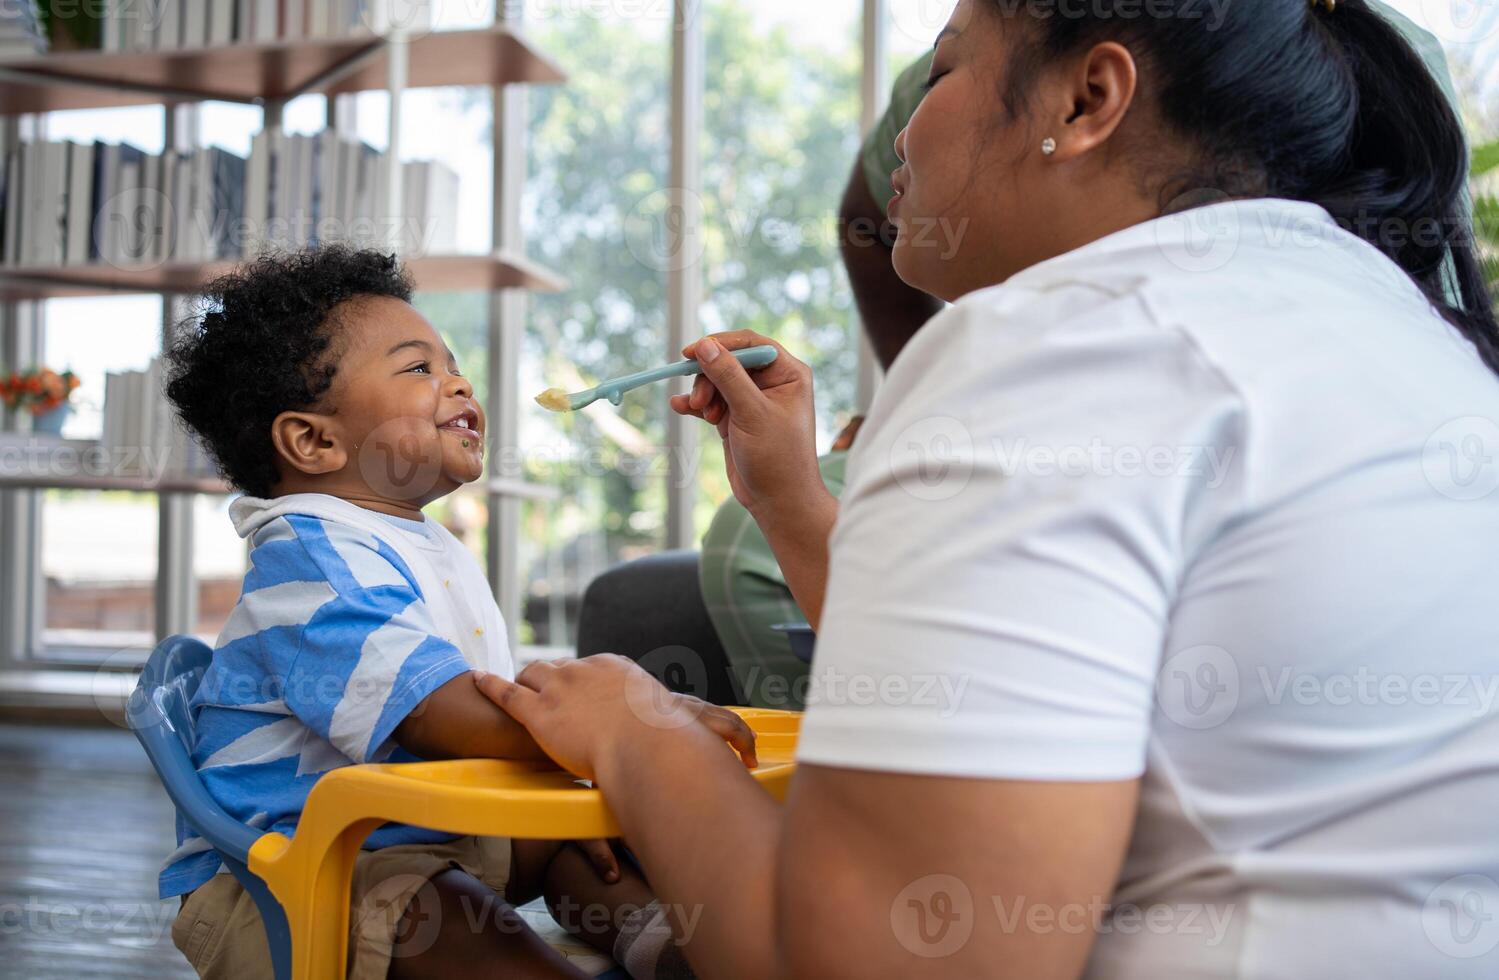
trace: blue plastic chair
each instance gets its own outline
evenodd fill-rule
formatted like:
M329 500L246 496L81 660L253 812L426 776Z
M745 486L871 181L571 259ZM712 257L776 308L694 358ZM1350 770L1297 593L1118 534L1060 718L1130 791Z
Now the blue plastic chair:
M190 757L196 737L189 705L213 656L210 647L190 637L174 636L165 640L153 651L127 706L128 724L144 748L175 806L186 822L214 848L257 905L265 929L276 980L291 980L291 941L287 920L282 908L263 881L246 867L251 845L264 833L231 817L208 793Z

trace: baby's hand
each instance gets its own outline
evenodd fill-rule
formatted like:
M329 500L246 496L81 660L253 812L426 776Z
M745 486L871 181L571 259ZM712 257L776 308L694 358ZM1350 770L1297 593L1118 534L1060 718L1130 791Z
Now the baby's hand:
M602 880L608 883L618 882L620 875L618 860L609 841L605 839L592 839L573 842L586 855Z
M756 734L738 714L725 708L711 704L691 695L679 694L675 696L697 715L699 721L721 737L739 754L747 768L756 768L758 764L756 753Z

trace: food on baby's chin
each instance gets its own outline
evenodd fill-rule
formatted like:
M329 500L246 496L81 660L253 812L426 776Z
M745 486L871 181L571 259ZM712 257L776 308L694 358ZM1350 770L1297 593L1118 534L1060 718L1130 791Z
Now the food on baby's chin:
M565 412L570 410L571 404L568 394L560 388L551 388L536 396L535 401L544 408L554 412Z

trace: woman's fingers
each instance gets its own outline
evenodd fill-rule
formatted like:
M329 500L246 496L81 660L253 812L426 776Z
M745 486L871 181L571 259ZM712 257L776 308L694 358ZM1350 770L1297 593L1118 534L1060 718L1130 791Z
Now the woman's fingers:
M530 727L528 723L534 716L538 698L535 690L507 680L500 676L482 671L474 671L475 683L479 690L502 710L524 726Z
M754 346L767 345L775 346L779 349L780 345L770 338L748 330L718 332L708 336L718 341L724 346L732 350L741 349ZM683 348L684 357L695 358L695 348L700 341L696 341Z
M747 373L761 389L765 389L803 380L811 375L802 362L787 352L783 346L768 337L746 330L714 334L688 345L683 350L684 356L698 360L699 347L706 341L712 341L731 351L756 346L768 345L776 348L778 355L775 361L765 367ZM710 373L707 380L712 381Z
M721 707L706 705L700 720L726 741L740 756L747 768L755 768L758 764L756 749L756 734L738 714Z
M704 374L730 409L749 417L760 411L765 397L760 387L741 364L722 346L714 338L706 338L697 344L696 355Z
M717 393L710 380L705 376L700 374L695 379L689 397L691 408L703 410Z
M609 842L603 839L592 839L574 842L585 854L603 881L611 883L619 880L618 860Z

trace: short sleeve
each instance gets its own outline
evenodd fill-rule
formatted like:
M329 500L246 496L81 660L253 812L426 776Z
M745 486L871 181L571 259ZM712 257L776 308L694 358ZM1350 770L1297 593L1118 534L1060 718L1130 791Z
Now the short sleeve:
M1109 780L1133 778L1143 772L1156 675L1179 580L1193 553L1232 510L1241 488L1240 399L1181 332L1157 325L1140 299L1069 287L1027 300L1019 288L953 307L928 324L896 364L857 442L831 548L830 575L799 752L802 761L841 767L980 778Z
M906 126L925 94L925 86L930 74L933 55L929 51L903 71L893 87L889 104L885 112L866 138L861 151L861 165L865 179L875 200L883 203L891 194L890 176L901 164L893 146L897 136Z
M266 557L287 563L287 573L306 581L285 583L300 592L311 584L327 592L314 611L287 634L261 633L261 648L273 676L281 678L283 700L292 714L355 763L378 761L390 753L396 728L432 691L471 669L456 646L442 637L408 568L386 544L360 531L308 517L287 518L297 537L279 555ZM259 619L273 622L279 618L269 604L275 602L275 587L247 593L243 602L260 606ZM296 620L302 617L282 614L279 620Z

